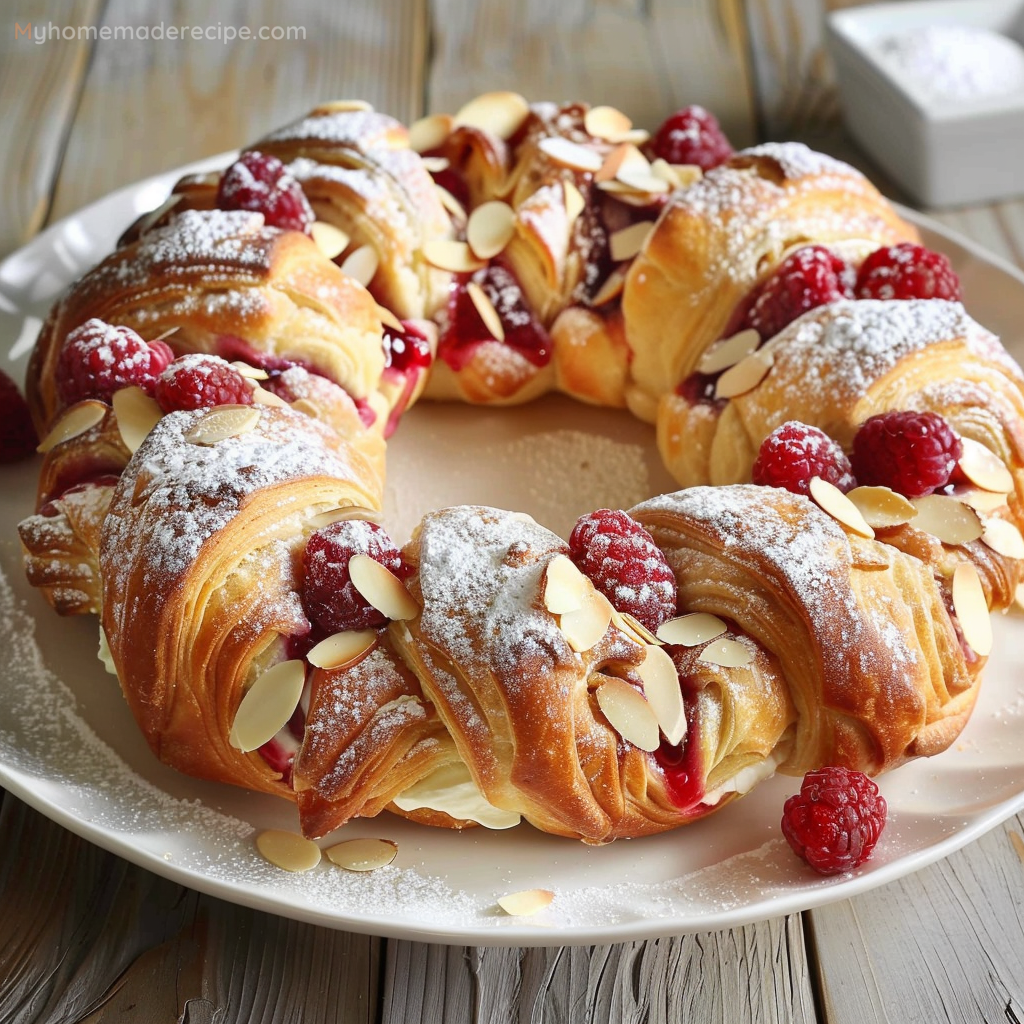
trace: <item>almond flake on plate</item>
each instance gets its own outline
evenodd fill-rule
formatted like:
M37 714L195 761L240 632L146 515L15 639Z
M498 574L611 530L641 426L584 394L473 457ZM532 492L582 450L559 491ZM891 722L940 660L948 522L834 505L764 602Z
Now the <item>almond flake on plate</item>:
M410 147L418 153L423 153L437 148L443 144L450 134L454 125L454 119L448 114L433 114L419 119L412 124L409 129L409 139Z
M279 830L268 830L259 834L256 838L257 849L266 860L278 867L291 872L305 872L317 867L321 859L321 853L317 844L296 833Z
M190 443L205 446L213 446L220 442L252 431L260 421L260 411L252 405L225 405L211 408L185 432L184 439Z
M612 606L604 595L590 588L580 607L561 614L559 621L559 628L570 646L578 653L589 651L603 638L611 622Z
M420 611L419 606L409 593L404 584L388 568L367 555L357 554L352 556L349 562L349 573L353 586L374 608L391 620L402 621L414 618Z
M928 495L920 498L913 499L912 503L918 511L911 524L916 528L930 534L946 545L961 545L980 538L984 531L980 517L974 509L955 498L943 495Z
M644 695L658 722L661 729L669 743L673 745L679 744L687 733L686 714L681 691L679 676L673 660L662 647L647 645L645 660L638 666L637 671L644 685Z
M630 118L615 107L604 105L590 108L584 116L584 127L589 135L608 141L613 140L632 129L632 122Z
M994 518L986 521L981 539L986 545L997 553L1006 557L1016 559L1024 559L1024 540L1019 529L1013 523L1002 519Z
M918 510L909 499L887 487L863 485L848 491L846 496L858 508L868 525L876 529L898 526L911 521L918 515Z
M379 267L379 257L372 245L365 244L352 251L340 266L341 271L364 287L369 287Z
M81 401L66 410L39 444L36 450L44 454L56 446L84 433L101 422L107 414L109 408L104 402L90 399Z
M971 648L980 656L987 656L991 651L993 641L990 615L983 587L977 570L971 562L963 562L955 568L952 583L952 601L954 610L959 620L964 638Z
M474 281L470 281L466 290L475 308L492 337L499 342L503 342L505 338L504 328L499 315L488 295L480 285Z
M657 632L658 639L667 644L687 646L698 646L716 638L728 630L727 624L717 616L704 612L693 612L667 620L660 625Z
M823 510L839 522L861 536L868 538L874 538L874 530L865 520L861 512L851 499L837 487L820 477L813 477L809 485L810 496Z
M754 328L748 328L719 341L706 351L698 363L697 369L701 374L711 375L725 371L756 351L761 341L759 333Z
M698 657L699 661L727 668L733 668L742 667L754 661L754 654L747 646L735 640L727 638L721 638L713 641L706 646Z
M244 752L255 750L271 739L287 724L299 703L305 680L305 664L300 660L294 659L276 664L256 678L244 695L237 709L230 732L229 741L232 746Z
M129 452L133 455L163 415L157 402L136 385L117 390L112 397L112 405L121 437Z
M350 238L345 232L328 222L318 220L313 222L310 229L313 240L327 258L333 260L347 248L350 242Z
M393 841L374 838L358 838L333 845L325 850L326 855L333 864L348 871L365 872L377 870L392 863L397 856L398 846Z
M483 268L487 262L476 258L467 242L443 239L432 239L423 245L422 252L426 261L436 268L454 273L470 273Z
M757 350L723 372L716 383L715 398L734 398L748 392L760 384L770 370L774 362L774 356L769 352Z
M510 205L500 200L491 200L480 205L470 214L466 230L467 241L474 255L483 261L492 258L502 252L515 233L515 213Z
M1012 475L1003 461L986 446L970 438L965 437L960 439L964 450L958 464L963 473L970 481L983 490L1006 493L1014 491L1014 483Z
M654 226L654 221L639 221L627 227L614 232L609 236L609 247L612 260L616 262L621 262L631 259L641 251Z
M581 608L592 587L590 581L579 569L571 559L559 553L550 560L545 570L544 590L542 599L546 609L552 614L561 615Z
M316 644L306 655L306 660L314 667L330 670L352 664L377 643L377 631L367 629L342 631L335 633Z
M532 916L550 905L554 898L554 894L551 890L533 889L509 894L498 899L496 904L510 916Z
M595 693L598 704L609 723L622 738L640 749L650 752L656 750L660 744L660 725L652 707L640 692L628 683L615 677L607 677L597 688Z
M603 160L597 151L573 142L560 136L544 137L539 144L539 149L552 160L561 165L574 170L593 173L601 169Z
M529 105L526 99L518 93L507 91L495 91L482 94L465 104L454 116L454 126L466 125L484 130L502 139L508 139L518 130L529 113Z

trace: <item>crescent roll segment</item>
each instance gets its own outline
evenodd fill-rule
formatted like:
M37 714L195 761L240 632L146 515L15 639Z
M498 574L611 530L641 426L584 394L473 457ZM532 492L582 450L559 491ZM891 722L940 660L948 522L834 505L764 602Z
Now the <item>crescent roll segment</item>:
M352 504L378 510L382 498L364 459L340 437L308 417L289 409L264 407L250 432L213 443L193 442L189 433L209 412L175 412L163 418L140 447L122 475L103 526L100 555L103 590L102 626L128 703L152 749L162 761L189 774L291 797L292 791L256 752L243 753L228 742L235 714L247 687L271 665L287 658L287 641L310 630L301 602L301 559L311 515Z
M241 340L263 354L299 363L330 378L358 400L368 398L376 389L384 367L382 330L373 298L322 254L314 242L304 234L265 227L260 213L185 210L164 227L151 230L134 243L118 249L76 283L52 311L39 336L27 373L27 393L38 428L42 433L60 407L55 374L61 346L69 331L92 317L133 328L148 340L175 328L167 340L177 352L198 351L220 353L225 339Z
M895 767L909 758L942 750L964 726L977 696L979 660L968 669L939 585L926 564L885 544L847 534L837 522L804 497L772 488L769 501L763 487L743 485L726 488L696 487L646 501L629 512L651 532L678 576L680 608L711 613L741 625L748 635L776 657L797 714L793 749L781 767L796 775L823 764L839 764L873 774Z
M629 341L633 350L632 375L638 387L655 400L691 373L707 348L724 335L744 299L793 248L812 243L848 247L851 242L863 243L866 250L917 238L917 234L862 175L844 163L815 152L798 143L769 143L741 152L691 186L674 194L628 274L622 301Z

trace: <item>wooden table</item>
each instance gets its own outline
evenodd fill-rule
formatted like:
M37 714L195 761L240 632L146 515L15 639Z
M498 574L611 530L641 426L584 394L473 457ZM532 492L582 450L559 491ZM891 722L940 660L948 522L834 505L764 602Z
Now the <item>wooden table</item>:
M1012 819L941 863L853 900L735 930L601 947L534 949L443 947L336 932L233 906L183 889L85 843L7 795L0 808L0 1017L4 1021L388 1021L751 1021L904 1022L1024 1020L1024 863L1021 818ZM31 0L0 24L0 156L7 183L0 197L0 255L10 251L49 222L127 182L243 143L327 98L359 96L408 122L428 110L452 110L481 90L512 87L532 98L576 98L615 103L641 124L652 125L683 103L701 102L717 111L736 144L797 134L860 160L836 128L836 106L820 44L818 0L676 0L577 0L551 5L473 0L220 4L213 14L207 4ZM938 218L1018 265L1024 265L1024 201L941 213ZM221 25L220 38L188 41L14 38L30 21L35 32L81 26ZM306 41L224 42L225 29L241 26L302 26Z

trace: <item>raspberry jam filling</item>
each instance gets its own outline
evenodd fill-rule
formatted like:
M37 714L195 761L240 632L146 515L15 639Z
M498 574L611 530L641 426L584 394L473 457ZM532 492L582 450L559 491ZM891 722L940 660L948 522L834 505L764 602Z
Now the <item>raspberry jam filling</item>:
M705 374L695 370L676 387L676 393L687 401L691 405L705 404L718 407L719 409L723 408L728 400L715 397L716 387L720 374Z
M680 744L672 745L663 738L660 746L654 753L654 759L663 772L669 797L678 808L685 809L695 808L703 802L705 796L704 775L698 739L699 723L697 717L696 688L687 677L681 677L680 682L683 689L687 718L687 735Z
M259 747L257 751L270 768L282 776L282 781L287 785L291 786L294 760L302 741L305 729L306 715L301 702L288 722L271 740Z
M99 460L90 460L77 461L67 474L62 474L57 480L51 496L38 508L38 514L50 518L58 515L60 510L56 506L57 501L92 487L105 486L113 486L117 484L122 465L105 465Z

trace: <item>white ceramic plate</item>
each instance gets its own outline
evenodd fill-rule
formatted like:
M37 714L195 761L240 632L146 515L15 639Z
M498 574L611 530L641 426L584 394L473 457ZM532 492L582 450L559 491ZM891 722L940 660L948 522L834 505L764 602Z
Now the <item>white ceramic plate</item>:
M131 720L115 683L96 660L96 622L58 619L23 580L15 525L31 509L38 464L0 469L0 776L0 784L51 818L95 843L169 878L225 899L327 926L420 940L474 944L543 945L611 942L733 926L855 895L919 868L962 846L1024 806L1024 689L1024 624L1011 618L996 622L997 644L976 713L960 740L946 754L907 766L880 781L892 815L876 854L860 871L833 880L816 877L788 851L778 825L784 798L799 787L796 780L776 778L758 787L757 794L696 825L654 838L593 848L538 833L527 826L495 833L479 829L460 834L415 825L388 816L352 823L321 845L341 837L378 836L398 841L396 864L371 874L349 874L326 864L303 876L273 868L254 851L253 835L266 827L294 828L293 808L284 802L186 778L155 762ZM648 428L622 415L547 399L527 409L506 412L441 406L418 406L403 424L390 449L389 524L401 540L427 508L477 500L527 511L565 536L578 514L605 504L625 506L671 486L657 460ZM0 365L20 380L42 316L66 284L104 255L132 216L159 203L179 171L120 191L55 225L0 266ZM1019 353L1024 352L1024 275L916 217L928 242L950 254L964 281L969 308ZM554 889L554 903L535 918L510 918L495 907L503 894L536 887Z

